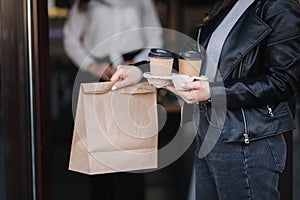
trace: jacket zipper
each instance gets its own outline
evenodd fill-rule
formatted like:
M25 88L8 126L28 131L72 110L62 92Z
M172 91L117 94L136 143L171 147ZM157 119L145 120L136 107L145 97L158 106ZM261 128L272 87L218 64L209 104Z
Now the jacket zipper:
M274 114L272 109L268 104L267 107L268 113L270 117L274 117Z
M270 117L274 117L274 114L272 109L268 104L267 106L267 110ZM263 18L264 10L266 6L266 5L268 2L269 1L265 1L261 9L260 17Z
M243 133L244 139L245 144L249 144L250 142L248 134L248 130L247 125L245 113L243 108L241 108L242 113L243 117L244 125L244 133L245 131L244 135Z
M244 128L244 132L243 137L244 135L244 142L245 144L249 144L250 142L248 132L248 126L247 124L245 112L243 108L241 108L242 116L243 114ZM242 77L241 76L243 63L242 60L240 64L238 78Z
M249 136L248 133L248 126L246 118L245 112L243 108L241 108L242 116L243 114L244 128L244 132L243 137L244 135L244 140L245 144L249 144L250 142ZM268 112L270 116L270 117L274 117L274 115L272 109L268 104L267 106ZM240 68L239 66L239 71L238 78L240 78L242 74L242 69L243 63L241 59ZM267 1L266 1L263 6L260 15L262 19L263 12L266 5Z

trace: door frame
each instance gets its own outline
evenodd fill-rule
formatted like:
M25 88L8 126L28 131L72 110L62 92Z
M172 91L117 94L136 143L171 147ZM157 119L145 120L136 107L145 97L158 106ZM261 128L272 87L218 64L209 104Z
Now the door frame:
M49 172L49 166L51 166L51 133L50 126L51 122L50 113L50 78L49 55L48 23L47 6L47 0L27 0L23 1L15 0L1 0L0 8L1 28L1 81L3 114L3 118L5 173L5 193L6 199L22 199L26 200L39 199L51 199L51 175Z

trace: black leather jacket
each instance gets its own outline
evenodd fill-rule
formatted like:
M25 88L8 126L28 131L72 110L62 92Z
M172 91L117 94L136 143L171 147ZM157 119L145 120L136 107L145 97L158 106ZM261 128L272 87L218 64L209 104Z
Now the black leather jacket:
M220 73L219 81L210 83L212 102L224 101L224 90L226 95L227 108L226 112L225 124L221 123L217 123L221 120L211 120L211 125L217 126L221 131L224 142L238 142L243 141L247 142L247 136L250 141L282 133L293 129L294 125L292 116L287 101L293 98L299 86L300 62L300 7L296 0L256 0L240 19L230 33L224 44L221 55L218 68ZM200 109L200 114L209 116L211 112L223 112L217 108L212 110L211 107L203 104L201 105L209 109ZM200 42L205 47L209 41L207 37Z

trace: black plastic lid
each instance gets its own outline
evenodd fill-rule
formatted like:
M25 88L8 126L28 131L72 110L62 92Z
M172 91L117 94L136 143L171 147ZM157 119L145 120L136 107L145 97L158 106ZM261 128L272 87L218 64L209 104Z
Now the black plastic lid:
M184 52L180 52L180 58L182 58L188 60L197 60L202 59L202 55L198 52L194 51L186 51Z
M155 48L153 49L151 49L148 55L148 57L157 58L174 58L175 56L176 55L171 52L163 49Z

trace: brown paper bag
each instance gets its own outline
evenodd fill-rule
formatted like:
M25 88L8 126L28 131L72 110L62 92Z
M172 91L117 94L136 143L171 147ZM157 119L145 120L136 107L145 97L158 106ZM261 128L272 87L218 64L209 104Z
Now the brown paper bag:
M156 89L147 83L142 83L113 91L111 89L113 83L109 82L103 82L101 83L85 83L81 84L79 94L73 136L69 165L70 170L88 174L98 174L157 168L157 141L158 127L156 103Z

